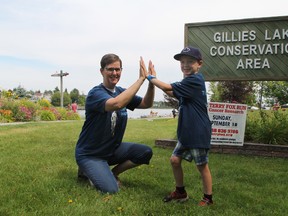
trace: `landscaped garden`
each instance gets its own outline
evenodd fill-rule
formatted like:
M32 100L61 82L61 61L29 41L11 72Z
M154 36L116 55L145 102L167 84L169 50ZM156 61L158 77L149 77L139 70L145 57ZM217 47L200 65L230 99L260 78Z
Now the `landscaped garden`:
M67 120L79 120L81 117L70 109L52 106L48 100L44 99L39 100L35 102L25 99L0 98L0 123L20 122L39 121L44 121Z

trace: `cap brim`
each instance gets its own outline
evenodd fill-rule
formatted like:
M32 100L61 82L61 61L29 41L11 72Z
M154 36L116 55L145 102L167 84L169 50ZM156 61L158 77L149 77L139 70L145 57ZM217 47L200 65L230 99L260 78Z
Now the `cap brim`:
M197 60L203 60L198 58L197 58L194 56L186 54L180 53L178 55L177 53L174 57L174 59L179 61L182 56L188 56L193 58Z
M179 61L182 56L185 56L184 54L177 54L174 57L174 59ZM186 56L187 56L187 55Z

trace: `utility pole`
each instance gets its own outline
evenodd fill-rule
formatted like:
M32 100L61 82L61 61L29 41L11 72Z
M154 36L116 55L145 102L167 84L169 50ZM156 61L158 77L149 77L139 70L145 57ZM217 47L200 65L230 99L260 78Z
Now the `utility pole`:
M66 72L64 74L62 70L60 70L60 73L56 72L56 73L51 75L51 76L56 77L60 77L60 98L61 104L60 102L62 109L63 107L63 76L66 76L70 74Z

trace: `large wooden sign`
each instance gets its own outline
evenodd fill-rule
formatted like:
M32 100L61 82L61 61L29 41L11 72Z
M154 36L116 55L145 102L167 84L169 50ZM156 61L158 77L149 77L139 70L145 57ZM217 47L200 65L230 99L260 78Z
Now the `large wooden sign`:
M276 17L238 20L196 23L185 24L185 46L190 45L197 47L202 51L204 63L201 69L206 81L242 80L267 81L273 81L288 80L288 16L283 17Z

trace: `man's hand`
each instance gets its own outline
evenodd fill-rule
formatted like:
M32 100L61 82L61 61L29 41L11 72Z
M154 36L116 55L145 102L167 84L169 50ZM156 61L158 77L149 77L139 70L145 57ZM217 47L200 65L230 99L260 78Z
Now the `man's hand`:
M140 57L140 72L139 70L140 74L139 72L139 78L141 78L146 79L148 75L148 74L144 61L142 57Z

